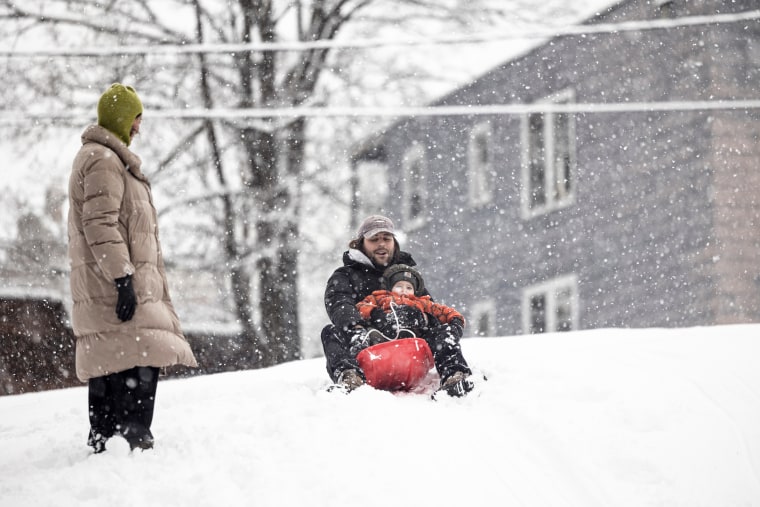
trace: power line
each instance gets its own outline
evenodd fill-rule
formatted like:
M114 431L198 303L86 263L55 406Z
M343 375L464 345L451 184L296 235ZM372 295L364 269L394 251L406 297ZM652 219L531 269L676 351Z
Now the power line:
M582 35L665 29L740 22L760 19L760 9L738 13L680 17L680 18L633 21L614 23L579 25L550 29L512 30L508 33L493 33L489 34L396 40L378 39L332 40L276 42L262 42L227 44L173 44L117 46L94 48L68 47L57 47L30 49L0 49L0 57L88 57L168 54L172 55L189 54L229 54L266 51L291 52L319 49L369 49L381 47L398 47L452 45L492 43L518 39L545 39L557 36Z
M161 109L145 111L145 117L153 119L219 120L282 119L326 117L409 117L519 115L534 113L577 113L594 114L701 111L731 110L735 111L760 109L760 99L741 100L679 101L604 103L554 103L429 106L415 107L398 106L394 107L307 107L256 109ZM62 113L14 111L0 111L0 124L27 124L31 122L64 121L68 123L94 121L92 113L69 111Z

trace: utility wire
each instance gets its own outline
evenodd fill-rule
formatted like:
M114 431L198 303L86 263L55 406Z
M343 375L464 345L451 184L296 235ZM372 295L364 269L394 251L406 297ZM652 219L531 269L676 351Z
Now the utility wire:
M604 103L538 104L508 104L405 107L308 107L245 109L212 109L150 110L148 116L159 119L238 120L314 117L373 117L519 115L534 113L595 113L718 110L743 110L760 108L760 100L741 100L687 101ZM560 29L477 36L392 41L376 39L352 41L329 40L305 42L202 45L171 45L120 47L88 49L67 48L16 50L0 49L0 56L47 57L124 55L133 54L230 53L248 51L298 51L323 48L359 49L376 47L497 42L512 39L539 37L545 38L561 35L584 35L598 33L612 33L738 22L760 19L760 10L739 13L684 17L670 19L622 22L614 24L577 25ZM92 121L92 113L69 111L61 113L4 110L0 112L0 124L13 124L52 121L74 122Z
M417 38L401 40L373 39L300 41L282 42L261 42L226 44L181 44L118 46L91 48L72 47L24 48L0 48L0 56L7 57L41 58L46 57L87 57L167 54L171 55L190 54L233 54L246 52L285 51L293 52L320 49L351 49L356 50L388 47L431 46L493 43L519 39L545 39L557 36L602 34L635 31L654 30L749 21L760 19L760 9L738 13L680 17L680 18L633 21L613 23L574 25L562 28L534 29L521 31L512 29L507 33L426 38Z
M679 101L603 103L552 103L469 105L439 105L416 107L310 107L243 109L153 109L145 112L145 117L153 119L215 120L233 120L320 117L414 117L508 115L523 115L533 113L578 113L591 114L699 111L760 109L760 99L741 100ZM58 113L45 112L9 111L0 111L0 124L13 124L50 121L76 123L95 121L92 113L70 111Z

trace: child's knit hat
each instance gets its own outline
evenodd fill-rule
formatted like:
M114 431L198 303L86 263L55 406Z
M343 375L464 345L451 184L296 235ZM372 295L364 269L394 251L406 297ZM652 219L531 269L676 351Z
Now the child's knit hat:
M141 102L134 89L130 86L125 86L119 83L114 83L106 90L100 98L97 109L98 115L98 124L113 133L129 147L131 141L130 132L135 118L143 112L143 107Z
M419 271L409 265L401 264L395 264L386 269L383 275L383 285L386 290L391 290L398 281L405 280L409 282L413 285L415 294L419 296L424 289L424 281L422 276Z

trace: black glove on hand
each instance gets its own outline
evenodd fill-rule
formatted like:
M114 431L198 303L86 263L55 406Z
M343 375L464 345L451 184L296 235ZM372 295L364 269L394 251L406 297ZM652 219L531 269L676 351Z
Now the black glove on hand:
M366 348L370 345L370 338L368 335L368 330L362 327L349 330L349 350L352 355L356 355L362 350Z
M392 318L382 310L378 308L374 308L371 313L370 320L370 326L378 330L387 337L392 337L396 335L395 330L392 324Z
M401 329L407 329L412 331L426 328L426 321L422 312L418 309L412 306L404 305L394 306L393 311L388 314L388 319L397 331Z
M464 323L458 318L454 318L447 324L448 328L448 332L452 335L457 338L457 340L462 338L464 330Z
M115 280L118 295L116 309L116 314L121 321L128 321L132 319L137 305L137 300L132 283L132 278L130 274L126 276Z

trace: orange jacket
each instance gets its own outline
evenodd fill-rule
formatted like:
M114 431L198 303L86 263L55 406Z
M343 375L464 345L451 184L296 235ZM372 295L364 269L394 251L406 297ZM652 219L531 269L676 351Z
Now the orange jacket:
M442 323L449 323L455 318L460 319L464 326L464 318L459 312L452 308L432 301L429 295L424 296L402 295L386 290L378 290L373 292L356 305L363 319L370 319L371 312L374 308L378 308L387 313L391 311L391 303L398 305L405 305L415 307L424 313L432 315Z

